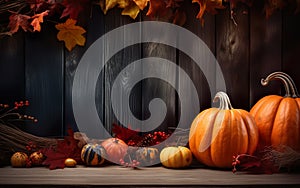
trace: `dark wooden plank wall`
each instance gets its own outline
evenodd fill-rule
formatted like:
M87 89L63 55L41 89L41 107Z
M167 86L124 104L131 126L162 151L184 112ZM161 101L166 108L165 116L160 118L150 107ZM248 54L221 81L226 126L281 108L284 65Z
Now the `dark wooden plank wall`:
M66 127L70 126L76 130L76 125L72 110L72 84L76 68L83 54L94 41L108 32L122 25L134 22L130 17L120 15L121 10L115 9L111 10L104 16L99 7L93 6L80 17L79 24L87 28L86 36L87 40L85 47L76 47L71 53L63 47L63 43L57 41L53 23L44 23L45 27L42 33L18 33L11 37L0 38L0 101L4 103L12 103L16 100L30 100L32 105L28 108L27 113L34 115L40 120L37 124L28 124L23 127L26 131L43 136L61 136L65 134ZM295 15L289 12L279 11L268 19L264 19L262 3L256 1L251 9L242 5L238 7L235 17L237 25L232 22L229 9L222 10L215 16L205 14L205 24L202 28L200 23L195 17L199 8L197 4L192 4L188 1L184 1L183 9L187 11L187 22L184 27L200 37L207 45L216 57L224 74L228 93L235 108L242 108L249 110L258 99L267 94L282 94L282 88L280 84L274 83L267 87L260 86L260 79L273 71L282 70L291 75L298 86L300 86L300 80L298 56L300 49L300 14ZM193 81L200 97L201 110L211 107L211 98L207 82L203 73L189 57L177 49L165 45L152 43L143 43L126 48L113 56L100 74L98 79L96 93L96 103L99 116L107 130L111 130L112 123L118 123L110 104L111 87L114 80L121 70L130 63L143 57L158 57L165 58L175 63L185 70ZM138 119L146 119L150 116L148 108L149 102L156 97L163 99L167 103L168 113L163 123L158 129L166 130L167 128L176 126L179 116L180 102L174 89L167 83L157 79L144 79L133 88L130 98L130 104L132 112ZM136 21L149 20L144 13L139 15ZM180 79L181 75L170 74L171 79ZM161 70L167 70L170 68L162 65ZM121 117L126 119L128 114L125 114ZM185 97L189 97L188 90ZM123 75L125 81L127 75Z

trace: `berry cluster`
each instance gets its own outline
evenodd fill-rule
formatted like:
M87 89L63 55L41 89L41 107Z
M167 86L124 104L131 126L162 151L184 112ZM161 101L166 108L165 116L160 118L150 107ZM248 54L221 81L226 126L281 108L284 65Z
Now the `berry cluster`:
M136 160L126 161L124 159L120 159L120 161L119 161L121 165L125 167L136 168L140 165L140 162Z
M14 109L17 109L24 106L29 106L29 101L26 100L24 103L24 101L16 102L14 104Z
M24 120L28 120L36 123L38 121L35 117L27 115L22 115L19 113L13 111L20 109L21 107L25 107L29 106L29 101L25 100L27 101L22 101L16 102L14 103L14 107L10 109L8 104L0 104L0 121L3 122L11 121Z
M30 142L29 140L28 145L26 145L26 150L29 152L36 151L37 147L37 145L31 141Z
M166 139L171 135L163 131L156 131L153 133L149 133L145 135L142 141L141 147L142 146L144 147L156 145L166 140Z
M136 148L134 147L129 147L125 156L119 160L120 165L122 165L124 167L137 168L140 164L141 163L137 160L136 155Z

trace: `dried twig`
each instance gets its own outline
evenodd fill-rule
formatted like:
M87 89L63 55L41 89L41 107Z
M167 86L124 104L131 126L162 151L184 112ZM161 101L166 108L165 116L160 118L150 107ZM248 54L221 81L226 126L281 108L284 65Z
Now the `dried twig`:
M289 169L293 168L298 167L300 166L300 153L296 151L290 147L289 146L281 145L282 146L274 147L266 147L265 151L264 149L264 153L265 153L263 158L266 160L272 161L276 167L277 166L280 169Z

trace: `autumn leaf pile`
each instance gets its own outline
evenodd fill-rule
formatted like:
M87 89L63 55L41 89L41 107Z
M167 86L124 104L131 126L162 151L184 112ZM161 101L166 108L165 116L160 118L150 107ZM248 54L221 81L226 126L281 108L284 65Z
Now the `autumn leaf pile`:
M57 145L54 147L47 147L42 149L41 151L46 157L47 158L43 161L43 165L48 166L52 171L52 169L63 168L65 167L65 159L70 158L74 159L79 165L82 161L81 160L81 149L78 145L78 140L74 139L74 132L69 127L68 131L68 135L63 138L65 139L61 140L57 140Z
M145 15L151 20L158 20L170 22L182 26L185 24L187 18L186 14L189 10L184 9L184 0L14 0L0 0L0 19L3 23L3 17L7 17L7 25L1 27L5 27L0 29L0 36L7 35L12 35L20 30L27 32L41 32L43 23L47 21L55 24L55 28L58 30L57 37L59 41L63 41L67 49L70 51L77 45L84 46L86 40L84 35L86 32L85 28L77 23L81 13L91 12L92 6L97 6L102 10L104 15L107 14L110 9L117 8L122 9L121 15L130 16L133 20L137 18L141 11L145 11ZM244 4L250 7L254 4L254 1L262 1L260 0L188 0L195 6L199 6L198 13L195 18L199 19L202 26L204 25L204 17L205 13L213 14L217 14L220 9L230 8L231 16L233 18L234 12L238 4ZM266 18L270 17L275 11L285 8L290 9L296 13L300 12L300 0L263 0L265 14Z

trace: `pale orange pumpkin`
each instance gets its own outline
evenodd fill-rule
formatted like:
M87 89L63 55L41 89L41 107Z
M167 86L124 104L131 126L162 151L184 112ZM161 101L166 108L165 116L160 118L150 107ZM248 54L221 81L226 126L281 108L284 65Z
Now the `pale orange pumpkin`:
M192 162L193 157L191 152L187 147L181 146L176 147L174 146L170 146L162 149L162 150L160 153L160 160L163 166L170 168L182 168L190 166Z
M121 158L122 160L127 153L128 147L128 146L123 140L116 138L109 138L105 140L104 140L101 144L105 150L107 155L107 160L118 164L120 161Z
M258 142L258 129L252 116L246 110L240 109L233 109L230 102L229 98L225 92L218 92L213 101L220 100L220 108L210 108L205 110L198 114L192 123L189 136L189 143L190 149L196 158L202 163L210 167L227 168L232 168L232 156L243 153L253 154L256 149Z
M267 146L273 146L275 147L283 145L288 146L297 151L300 152L300 99L294 82L291 77L287 74L282 72L274 72L269 75L266 79L262 79L261 84L265 86L272 80L279 80L283 82L286 91L286 95L284 97L276 95L270 95L266 96L261 99L254 105L250 111L254 118L258 127L260 139L258 150L263 150Z

